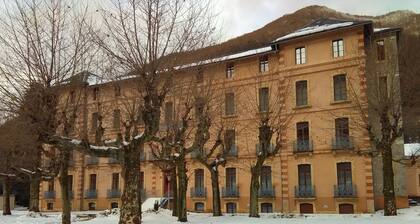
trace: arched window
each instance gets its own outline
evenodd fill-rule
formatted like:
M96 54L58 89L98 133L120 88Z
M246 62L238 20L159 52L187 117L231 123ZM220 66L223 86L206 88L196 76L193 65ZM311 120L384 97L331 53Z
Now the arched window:
M96 210L96 203L90 202L88 205L88 210Z
M112 202L111 205L111 209L118 208L119 207L118 202Z
M226 206L226 212L229 213L236 213L237 208L236 207L236 203L235 203L229 202L231 203L227 203Z
M271 213L273 212L273 208L272 203L261 203L261 213Z
M204 203L200 202L196 202L198 203L195 203L195 211L198 212L204 212Z
M313 205L309 203L301 203L300 206L300 213L303 214L312 214L313 212Z
M348 204L344 203L345 204L340 204L339 207L339 214L353 214L354 212L354 206L352 204Z

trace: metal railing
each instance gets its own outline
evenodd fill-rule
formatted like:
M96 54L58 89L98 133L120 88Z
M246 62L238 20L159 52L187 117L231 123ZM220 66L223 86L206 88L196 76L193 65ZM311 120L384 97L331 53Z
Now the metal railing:
M357 189L355 185L349 184L341 184L339 185L334 185L334 196L337 197L356 197L357 195Z
M312 140L297 140L293 142L293 151L294 153L311 152L313 151L313 144Z
M100 162L99 161L98 157L93 156L89 156L86 161L86 165L96 165Z
M264 187L260 187L259 191L258 194L259 192L259 197L262 198L274 198L275 196L275 188L272 186L266 186Z
M297 185L299 186L295 186L295 198L314 198L315 196L315 186L311 185Z
M119 198L121 197L121 193L120 189L111 189L107 191L107 197L110 198Z
M88 189L90 190L86 190L85 193L85 198L88 199L96 199L97 197L97 190L95 189Z
M238 153L237 146L235 145L231 145L230 149L226 149L225 154L227 156L234 157L238 157Z
M256 154L257 156L261 154L262 152L262 148L260 143L257 143L256 146ZM268 153L272 153L273 152L275 147L274 144L270 144L268 147Z
M44 198L47 199L55 199L56 195L56 192L54 191L45 191L44 194Z
M333 150L350 150L354 149L354 145L353 138L348 136L346 137L336 137L332 138L332 144L331 146Z
M238 186L231 186L229 187L223 187L222 190L222 197L227 198L234 198L239 197L239 190Z
M198 188L194 187L190 189L191 198L206 198L207 195L206 194L207 192L205 187L200 187Z

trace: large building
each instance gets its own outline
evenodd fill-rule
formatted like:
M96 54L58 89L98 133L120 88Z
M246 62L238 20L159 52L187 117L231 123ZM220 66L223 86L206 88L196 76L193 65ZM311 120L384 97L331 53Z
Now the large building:
M266 162L261 175L260 212L325 213L370 213L384 206L381 190L381 166L379 161L363 153L372 147L366 130L360 126L360 115L354 96L366 101L372 80L367 80L366 70L368 54L373 54L375 64L390 64L388 60L399 60L389 56L397 52L399 29L374 29L371 21L341 21L329 19L321 19L292 33L278 38L264 47L226 56L201 63L196 67L183 68L180 76L195 76L199 79L212 77L214 88L223 93L220 102L224 102L226 110L221 119L231 122L226 131L230 131L234 146L226 165L220 169L220 179L222 211L227 213L248 212L249 200L250 164L255 160L258 149L258 129L255 123L255 116L263 107L259 101L272 102L278 100L292 115L282 140L281 152ZM114 159L92 157L74 153L70 172L73 210L83 210L106 209L119 206L123 183L120 164ZM98 120L98 104L115 105L115 109L101 112L107 127L105 135L111 138L120 126L120 113L118 99L120 92L129 91L130 81L121 81L116 89L114 82L86 85L85 114L78 119L78 126L91 136L95 136L92 128ZM187 166L189 179L187 197L187 206L190 211L211 212L212 200L210 174L200 163L189 157ZM150 153L145 151L142 158L141 170L141 185L145 197L166 197L169 193L167 175L156 166ZM41 210L60 210L60 192L58 180L43 183L41 187ZM397 203L399 207L407 207L407 197L404 167L396 166ZM394 150L397 155L403 153L402 146L396 145ZM168 97L164 105L170 108L173 97ZM257 99L250 105L251 99Z

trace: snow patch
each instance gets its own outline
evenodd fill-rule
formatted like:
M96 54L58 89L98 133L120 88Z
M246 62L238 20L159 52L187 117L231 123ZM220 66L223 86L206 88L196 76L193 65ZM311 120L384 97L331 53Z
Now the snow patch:
M340 23L330 24L317 25L303 28L298 30L294 32L278 38L273 42L276 42L286 40L294 38L311 34L317 33L334 29L344 27L350 26L354 24L354 22L344 22Z

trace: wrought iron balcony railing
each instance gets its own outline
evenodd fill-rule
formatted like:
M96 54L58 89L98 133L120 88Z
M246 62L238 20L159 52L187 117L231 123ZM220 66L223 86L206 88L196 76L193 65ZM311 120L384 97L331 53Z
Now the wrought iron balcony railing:
M299 186L295 186L295 198L314 198L315 196L315 186L311 185L297 185Z
M108 189L107 196L109 198L119 198L121 197L121 193L120 189L110 189L109 191Z
M238 153L237 146L235 145L231 145L230 149L226 149L225 154L227 156L234 157L238 157Z
M293 144L293 152L296 153L312 152L313 150L313 144L312 140L295 140Z
M349 184L341 184L339 185L334 185L334 196L337 197L356 197L357 195L357 189L355 185Z
M206 198L206 194L207 192L205 187L200 187L198 188L194 187L190 189L191 198Z
M239 197L239 190L238 186L230 186L228 187L223 187L222 190L222 197L227 198L234 198Z
M90 190L86 190L85 193L85 198L88 199L96 199L97 197L97 190L95 189L88 189Z
M275 196L275 188L272 186L266 186L264 187L260 187L259 192L259 197L262 198L274 198Z
M55 199L56 195L56 192L54 191L45 191L44 194L44 198L47 199Z
M89 156L86 161L86 164L89 165L96 165L100 162L99 161L98 157L94 156Z
M348 136L344 137L338 137L332 138L332 149L335 150L350 150L354 149L354 145L353 138Z
M257 143L256 146L256 154L257 156L261 154L262 152L262 148L260 143ZM267 149L269 153L272 153L273 152L275 147L274 144L270 144Z

